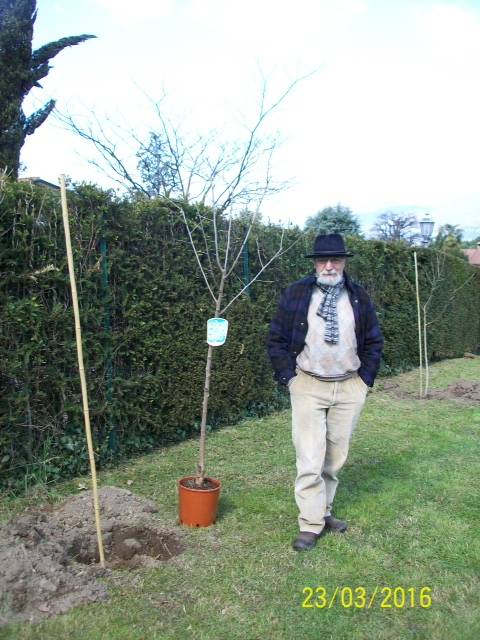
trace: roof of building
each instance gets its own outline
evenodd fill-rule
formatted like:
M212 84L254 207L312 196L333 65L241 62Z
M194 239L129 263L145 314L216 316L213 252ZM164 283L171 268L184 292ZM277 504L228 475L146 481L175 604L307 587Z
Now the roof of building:
M465 249L464 248L463 252L468 258L469 264L476 266L480 266L480 243L477 243L477 248Z
M31 176L33 177L25 177L19 178L19 181L25 182L29 182L35 185L36 186L40 186L48 188L55 190L59 190L60 189L59 185L56 185L36 176Z

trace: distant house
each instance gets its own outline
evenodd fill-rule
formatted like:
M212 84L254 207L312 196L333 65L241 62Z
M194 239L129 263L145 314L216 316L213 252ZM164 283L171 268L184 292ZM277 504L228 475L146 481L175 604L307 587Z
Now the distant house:
M480 267L480 242L477 242L477 246L476 248L468 249L464 249L463 252L467 257L470 265L478 267Z
M23 177L19 178L19 182L28 182L35 185L35 186L39 186L47 188L54 190L60 190L60 186L49 182L39 177Z

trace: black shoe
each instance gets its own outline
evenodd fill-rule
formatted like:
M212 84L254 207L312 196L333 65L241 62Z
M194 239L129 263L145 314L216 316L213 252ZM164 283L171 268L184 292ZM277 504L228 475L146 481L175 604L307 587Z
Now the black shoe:
M315 546L320 534L312 533L314 532L301 531L294 540L292 544L293 548L297 551L305 551L313 549Z
M337 519L330 515L331 516L325 516L325 529L330 530L337 533L342 533L346 532L347 528L347 522Z

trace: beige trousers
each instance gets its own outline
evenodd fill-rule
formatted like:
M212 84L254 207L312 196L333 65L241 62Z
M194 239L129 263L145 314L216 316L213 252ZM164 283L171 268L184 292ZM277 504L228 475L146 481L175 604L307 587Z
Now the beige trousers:
M297 476L295 483L295 497L299 512L298 522L300 530L320 533L324 527L324 517L330 514L338 483L337 474L343 466L347 458L350 439L360 415L367 396L368 388L358 374L343 381L322 381L297 369L297 375L289 385L292 410L292 438L296 451Z

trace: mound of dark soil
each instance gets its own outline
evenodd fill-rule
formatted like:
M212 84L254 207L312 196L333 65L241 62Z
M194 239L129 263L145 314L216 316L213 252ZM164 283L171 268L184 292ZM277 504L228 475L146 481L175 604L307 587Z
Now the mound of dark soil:
M123 567L154 566L182 552L185 548L181 539L171 531L159 529L153 515L159 510L153 502L136 496L130 491L114 487L102 487L99 492L102 534L107 568L101 568L98 563L98 552L92 500L92 493L88 491L72 498L57 508L41 508L28 511L0 526L0 625L22 620L37 621L45 617L64 612L77 605L107 599L107 587L98 579L110 573L112 568Z
M475 404L480 403L480 382L460 379L451 384L447 387L443 389L430 389L426 399L437 399L458 400L465 403ZM378 390L383 391L392 396L399 399L407 399L418 398L418 391L412 392L404 390L399 383L386 381L379 384Z
M438 390L433 390L429 393L429 397L443 399L458 399L467 400L476 403L480 403L480 382L477 382L469 380L457 380L456 382L449 385L446 389Z

